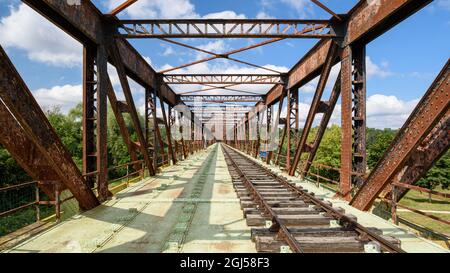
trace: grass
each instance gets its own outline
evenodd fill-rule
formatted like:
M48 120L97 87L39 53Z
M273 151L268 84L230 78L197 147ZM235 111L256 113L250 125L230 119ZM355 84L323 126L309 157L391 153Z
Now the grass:
M450 211L450 199L434 195L431 196L431 203L429 200L429 195L426 193L422 193L414 190L410 190L401 200L399 204L420 210L443 211ZM397 213L401 217L413 223L420 225L429 229L436 232L445 234L450 237L450 226L427 217L413 212L401 211ZM427 212L430 214L446 220L450 221L450 214L436 213ZM447 193L450 193L450 190L444 190L441 188L437 188L436 191Z
M400 211L399 213L398 211L398 216L406 220L424 227L438 233L444 234L448 236L450 236L450 225L447 225L443 223L436 221L427 217L416 213L404 211ZM450 221L450 214L428 213L430 214L445 220Z
M424 210L448 211L450 211L450 199L434 195L432 195L432 199L429 203L429 194L420 192L417 191L411 190L401 199L400 204L417 209ZM447 193L450 193L450 190L444 190L441 188L437 188L436 191Z

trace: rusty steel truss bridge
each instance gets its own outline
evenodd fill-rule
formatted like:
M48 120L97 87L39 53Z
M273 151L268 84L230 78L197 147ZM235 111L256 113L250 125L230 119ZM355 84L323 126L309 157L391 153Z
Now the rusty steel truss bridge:
M318 1L312 1L331 15L329 20L239 19L200 19L120 20L116 15L137 1L129 0L108 13L102 14L91 1L81 0L80 5L70 5L64 0L24 0L22 1L84 45L83 60L83 167L80 171L4 50L0 46L0 142L50 198L56 198L52 189L56 185L59 191L68 189L84 211L97 206L111 195L108 189L107 120L108 100L111 105L135 171L145 169L154 176L159 166L180 161L215 141L204 137L175 139L170 132L179 117L173 108L184 104L191 113L192 137L196 131L206 135L206 130L195 125L195 119L206 111L213 115L227 105L252 105L256 111L248 112L243 108L236 115L224 118L224 123L234 128L228 133L233 135L226 143L256 157L262 144L257 126L257 140L249 139L249 119L253 116L263 120L263 113L258 110L265 107L264 115L273 117L283 128L279 146L264 158L267 163L282 164L288 175L305 177L314 163L315 156L338 100L341 99L341 164L339 170L339 195L360 210L369 210L377 198L390 196L392 183L415 184L449 148L450 110L450 90L449 86L450 62L446 63L398 133L386 152L372 171L367 174L366 127L366 45L432 2L431 0L400 0L360 1L346 14L337 14ZM281 41L287 39L318 39L317 43L286 73L233 57L238 53ZM156 72L129 42L129 38L156 39L206 54L206 58ZM265 74L177 74L177 70L217 59L223 59L263 70ZM172 38L259 38L264 40L252 45L222 53L213 52L192 46ZM319 79L304 125L299 122L299 89L317 76ZM142 127L132 94L129 78L145 88L145 121ZM108 62L116 68L125 101L118 100L107 68ZM324 90L332 67L339 63L340 71L330 96L324 97ZM269 85L268 91L263 94L235 88L241 85ZM313 141L307 140L317 114L323 114ZM125 113L130 116L138 141L132 140L124 118ZM174 92L173 85L202 85L198 90ZM237 139L237 131L244 133L244 139ZM160 131L160 125L166 129L166 138ZM192 104L198 100L202 101L201 108ZM288 148L286 154L282 151L283 144ZM275 105L279 110L272 114ZM162 111L157 113L158 103Z

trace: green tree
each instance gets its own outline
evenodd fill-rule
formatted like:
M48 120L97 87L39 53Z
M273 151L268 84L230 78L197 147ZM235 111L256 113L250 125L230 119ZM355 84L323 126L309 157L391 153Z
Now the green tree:
M450 151L447 151L435 164L427 173L427 174L416 183L416 185L429 189L433 189L439 185L444 189L448 189L450 186Z
M62 142L65 147L72 156L73 160L80 169L82 165L82 139L81 108L81 104L79 104L66 115L61 112L59 107L55 107L50 110L46 111L46 116L58 135Z
M377 163L381 158L391 143L395 136L396 132L395 130L390 129L378 130L380 129L367 128L367 145L366 143L367 151L367 164L369 169L373 169Z

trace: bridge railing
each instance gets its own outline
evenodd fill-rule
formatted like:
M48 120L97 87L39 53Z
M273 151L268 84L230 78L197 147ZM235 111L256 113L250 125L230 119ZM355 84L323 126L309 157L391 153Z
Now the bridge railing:
M46 221L54 218L57 223L61 220L61 206L70 200L74 200L74 196L70 194L62 196L62 189L59 184L48 180L44 183L37 181L31 181L0 188L0 225L2 225L0 232L0 236L5 235L35 222ZM123 170L124 175L110 180L108 182L110 186L109 189L114 193L122 188L126 188L133 179L143 179L145 176L145 171L146 167L142 159L137 161L131 162L112 167L108 169L109 172ZM23 219L24 224L13 223L5 218L10 216ZM89 173L83 174L84 179L91 177L95 180L99 172L95 171ZM46 192L53 195L51 198L40 189L41 184L46 184ZM34 217L31 217L26 210L34 209ZM140 165L141 170L134 170L132 166ZM92 189L96 192L97 186L94 180ZM42 205L47 207L42 214ZM53 211L49 210L49 206L54 206ZM12 225L8 228L6 225Z
M439 196L450 200L450 193L445 193L428 189L413 185L398 182L394 182L391 186L391 196L390 200L385 198L385 201L390 202L391 206L391 213L392 221L396 224L398 224L398 219L397 212L398 208L402 208L414 213L418 214L447 225L450 225L450 221L436 216L422 210L417 209L406 206L398 203L398 195L399 189L407 189L420 192L427 193L431 196L432 195Z

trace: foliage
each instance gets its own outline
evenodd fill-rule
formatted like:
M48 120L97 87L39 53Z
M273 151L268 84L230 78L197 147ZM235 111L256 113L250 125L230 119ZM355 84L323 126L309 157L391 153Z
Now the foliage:
M427 173L427 174L416 183L416 185L430 189L434 189L439 185L444 189L449 189L450 185L450 151L447 151L435 164Z
M379 130L380 129L367 128L366 135L367 133L367 142L366 146L367 150L367 164L369 169L373 169L379 160L383 155L391 143L395 136L396 130L389 129Z

